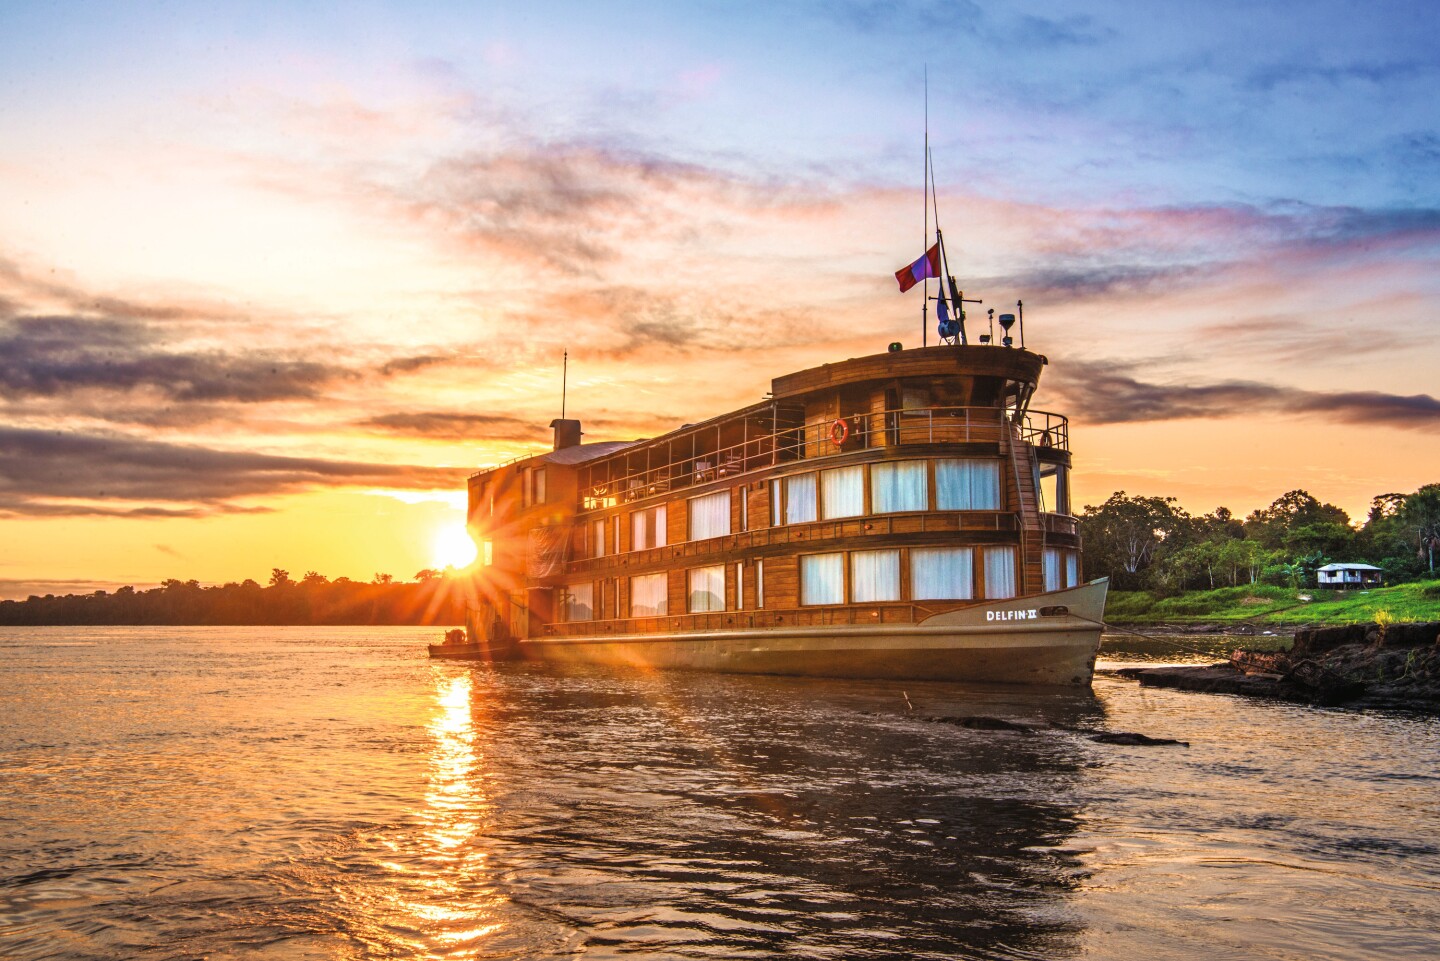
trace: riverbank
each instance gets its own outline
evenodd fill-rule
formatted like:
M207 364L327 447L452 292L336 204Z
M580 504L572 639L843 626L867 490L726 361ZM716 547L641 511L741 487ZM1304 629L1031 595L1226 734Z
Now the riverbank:
M1234 651L1228 662L1202 666L1171 666L1121 669L1118 674L1138 681L1141 685L1203 692L1236 694L1315 705L1393 708L1440 713L1440 620L1422 623L1354 625L1299 630L1289 650L1243 649Z
M1148 592L1110 592L1105 618L1108 623L1138 628L1163 628L1201 633L1253 633L1310 626L1337 626L1387 621L1417 621L1440 620L1440 579L1358 591L1304 590L1264 585L1248 585L1162 597Z

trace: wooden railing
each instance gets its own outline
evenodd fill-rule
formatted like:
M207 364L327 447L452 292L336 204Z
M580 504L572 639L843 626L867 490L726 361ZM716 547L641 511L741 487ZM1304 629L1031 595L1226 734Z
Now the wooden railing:
M789 462L822 458L860 450L911 445L985 442L998 443L1006 436L1011 412L993 407L935 407L852 413L824 423L790 427L746 439L742 443L671 460L662 465L607 478L601 482L581 483L581 509L608 507ZM1020 442L1042 448L1069 451L1068 421L1063 415L1042 411L1028 411L1014 425ZM586 468L590 471L604 469L604 461ZM643 448L627 450L628 456L636 456Z
M719 631L742 628L761 628L914 623L940 611L910 602L888 602L873 604L698 613L566 622L546 625L543 632L545 637L603 637L607 635L674 634Z

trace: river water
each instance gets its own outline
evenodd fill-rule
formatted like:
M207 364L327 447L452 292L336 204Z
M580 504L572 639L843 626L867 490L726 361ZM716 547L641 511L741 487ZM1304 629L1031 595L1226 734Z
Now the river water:
M422 655L433 629L275 628L0 628L0 956L19 959L702 958L1368 959L1440 957L1440 721L1418 717L1326 710L1152 689L1101 672L1091 693L967 688L954 685L578 670L431 662ZM1076 729L1142 732L1190 741L1188 748L1098 744ZM1046 726L1040 733L972 730L932 719L977 714ZM1133 658L1187 655L1130 645L1101 666Z

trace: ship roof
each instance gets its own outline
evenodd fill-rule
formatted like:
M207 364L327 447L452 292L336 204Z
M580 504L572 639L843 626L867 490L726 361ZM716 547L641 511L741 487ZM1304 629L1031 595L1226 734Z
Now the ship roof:
M564 448L537 455L534 459L547 463L570 466L588 462L645 442L643 439L624 441L607 441L582 444Z

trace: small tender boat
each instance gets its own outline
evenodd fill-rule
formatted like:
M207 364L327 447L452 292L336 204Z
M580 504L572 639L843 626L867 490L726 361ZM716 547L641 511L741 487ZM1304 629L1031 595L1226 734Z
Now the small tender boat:
M474 641L467 640L467 632L463 629L454 629L446 632L442 644L428 644L429 657L436 658L478 659L491 657L491 645L482 640Z

